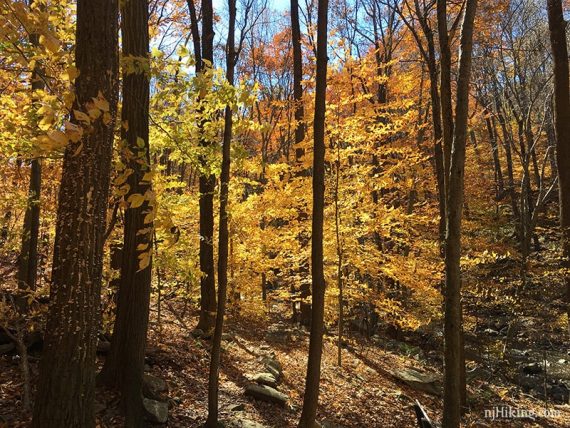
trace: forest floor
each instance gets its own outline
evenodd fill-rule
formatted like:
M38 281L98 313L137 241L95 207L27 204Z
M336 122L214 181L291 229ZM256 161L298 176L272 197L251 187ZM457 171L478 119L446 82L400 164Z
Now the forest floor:
M361 427L416 427L412 406L417 399L433 419L439 420L442 412L442 400L438 390L427 393L405 384L394 374L409 369L441 376L441 362L438 341L425 332L396 340L375 336L370 341L351 333L342 352L342 368L337 365L336 337L332 334L325 337L318 419L330 426ZM220 383L220 420L248 419L267 427L294 427L299 418L302 399L308 342L308 333L303 329L292 325L283 318L286 305L274 304L267 323L247 321L236 314L229 313L223 344L222 369ZM153 327L147 357L147 372L167 381L169 402L169 427L198 427L205 420L207 403L207 375L209 364L209 342L192 336L190 327L165 309L161 334ZM524 393L522 387L510 381L507 373L510 362L501 363L488 360L479 363L482 346L471 343L467 333L469 411L465 420L469 427L570 427L570 406L547 404L555 416L504 420L485 418L485 411L498 406L508 406L541 415L546 405L539 397ZM28 426L29 416L21 412L21 385L18 358L13 352L0 357L0 427ZM278 360L283 365L283 380L277 388L289 396L289 402L284 407L255 400L244 395L244 387L249 383L248 376L263 371L262 358L269 356ZM122 427L116 394L100 389L97 395L98 427ZM32 387L37 379L38 354L31 350ZM502 322L502 317L487 318L488 324ZM502 333L486 328L487 333L496 338ZM471 356L478 345L479 356Z
M556 252L556 239L542 241L542 251L532 254L527 285L521 286L520 262L508 256L494 256L465 267L464 315L468 390L467 412L464 420L467 427L570 427L570 344L567 338L563 300L563 287L558 277L548 277ZM383 327L371 339L348 330L342 352L342 367L337 365L337 339L334 325L325 335L318 419L325 427L380 427L411 428L417 426L413 409L417 399L433 420L441 421L442 409L441 384L443 337L440 319L413 331L392 331ZM270 300L267 318L251 318L231 304L225 326L220 383L220 419L226 421L248 420L266 427L283 428L296 426L301 411L309 335L305 329L289 322L290 308L284 301ZM157 324L156 307L153 307L146 367L148 373L166 381L169 407L168 427L199 427L206 419L210 341L191 335L198 314L174 300L165 300L162 306L161 329ZM14 350L0 353L0 428L29 426L30 415L22 412L22 385L18 354ZM283 377L276 389L288 396L287 405L281 406L256 400L243 394L252 375L265 371L263 360L267 356L282 364ZM120 415L117 395L99 387L96 399L98 427L120 427L124 424ZM32 393L37 381L40 352L37 341L29 350ZM497 409L524 417L491 418L489 413ZM405 379L409 373L420 374L424 379ZM2 276L7 279L13 273L5 269ZM104 352L98 354L99 365L104 361Z

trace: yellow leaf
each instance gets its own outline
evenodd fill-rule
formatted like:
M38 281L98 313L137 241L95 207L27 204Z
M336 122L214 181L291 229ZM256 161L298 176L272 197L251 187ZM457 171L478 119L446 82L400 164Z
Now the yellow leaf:
M149 266L150 264L151 257L150 256L150 252L146 252L140 255L139 256L139 271L142 270L143 270Z
M83 128L75 124L69 123L71 122L66 121L65 124L66 134L69 139L73 142L79 142L81 139L83 135Z
M145 199L143 195L136 193L131 195L130 195L127 201L129 202L130 206L130 208L136 208L140 207L143 203Z
M147 214L146 215L144 219L144 224L148 224L152 223L155 217L155 209Z
M68 138L65 133L58 130L52 130L47 133L47 135L50 140L54 141L60 147L61 147L65 146L68 142Z
M82 122L87 125L89 125L91 122L90 116L85 113L78 110L73 110L74 116L78 121Z
M79 71L75 66L71 65L70 65L63 74L63 78L71 82L73 82L79 75Z
M102 111L104 112L108 112L110 108L110 106L107 100L106 100L101 92L99 92L98 96L95 98L93 98L94 105Z
M89 117L94 120L100 117L101 113L101 111L97 108L89 108L88 111Z
M45 47L48 51L52 53L56 53L59 51L60 43L58 39L52 35L50 34L41 34L39 40L40 44Z

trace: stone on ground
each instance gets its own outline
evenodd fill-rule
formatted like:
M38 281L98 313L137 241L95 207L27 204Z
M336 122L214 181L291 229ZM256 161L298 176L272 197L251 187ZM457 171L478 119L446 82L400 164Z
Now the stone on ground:
M224 428L265 428L265 426L254 421L246 419L242 417L235 417L221 421L220 425Z
M159 401L165 401L161 394L168 391L168 386L165 380L149 374L145 373L143 376L143 395L148 398Z
M143 404L145 411L146 417L150 422L162 424L166 423L168 419L168 403L154 400L146 398L143 398Z
M250 384L245 387L245 394L252 397L260 400L277 404L284 406L288 400L288 396L280 392L275 389L265 385Z
M277 381L281 377L283 369L281 363L279 363L276 359L268 357L264 357L262 361L267 371L272 374L275 378Z
M276 388L277 384L277 380L275 377L272 373L258 373L253 376L252 376L251 380L257 383L262 385L266 385L273 388Z
M434 395L441 395L441 384L439 380L439 377L433 374L424 373L411 369L403 369L401 370L394 370L390 372L390 374L404 383L412 389Z

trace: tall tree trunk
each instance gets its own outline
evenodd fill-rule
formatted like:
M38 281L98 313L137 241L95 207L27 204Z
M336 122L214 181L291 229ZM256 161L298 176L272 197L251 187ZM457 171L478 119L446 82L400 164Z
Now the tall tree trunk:
M108 113L95 120L80 142L69 144L65 151L57 217L50 302L40 374L32 424L33 427L42 428L94 427L95 359L96 344L100 321L100 296L104 237L109 189L114 123L116 111L118 82L118 61L117 42L118 2L114 0L77 0L76 61L80 74L76 80L74 110L83 111L100 93L108 103ZM100 100L99 105L106 110L106 103ZM81 126L74 114L71 120Z
M323 258L323 238L325 151L325 130L327 71L327 40L328 0L318 0L317 42L315 105L314 126L313 190L313 206L311 248L312 286L312 318L310 332L309 354L303 407L299 427L304 428L312 428L315 423L318 401L324 325L325 285Z
M442 118L443 145L444 183L444 195L448 194L452 144L454 130L452 100L451 77L451 54L447 22L447 0L437 0L437 18L439 39L440 51L440 98Z
M495 127L492 120L492 117L490 117L490 112L487 111L485 121L490 142L492 151L496 192L496 198L498 202L501 199L504 193L504 181L500 163L499 150L497 139L495 133Z
M299 4L298 0L291 0L290 5L293 57L293 86L295 129L295 156L299 169L298 174L302 176L308 175L308 171L302 167L303 158L305 154L305 149L301 145L305 138L306 128L304 120L304 111L302 82L303 76L302 53L301 35L299 15ZM312 293L307 282L302 282L299 292L300 302L299 312L297 315L296 302L293 302L293 319L298 321L305 326L309 326L311 318L311 305L306 301ZM306 218L306 212L300 212L300 217ZM302 264L307 262L304 258ZM295 287L292 285L293 292Z
M301 34L299 16L299 5L298 0L291 0L290 8L292 37L293 63L293 85L294 107L294 116L296 124L295 131L295 149L296 159L299 163L304 156L305 150L300 145L305 137L304 108L303 101L303 95L302 80L303 76L302 55Z
M337 362L340 368L342 364L342 353L343 333L344 311L343 280L342 275L343 251L340 226L341 226L341 219L339 203L339 191L341 163L340 152L340 143L337 141L337 151L336 168L334 201L335 205L335 228L337 256L337 285L339 293L338 302L338 337Z
M457 86L456 112L450 169L449 186L447 194L445 270L446 275L445 292L445 317L444 334L445 344L444 357L445 365L444 388L444 407L443 424L444 428L458 428L460 425L462 401L465 396L463 338L462 330L461 279L460 261L461 253L461 223L464 195L464 181L465 151L467 135L470 77L471 71L473 26L477 4L477 0L467 0L464 19L461 31L459 68ZM438 20L446 17L438 16Z
M562 265L566 270L565 279L568 316L570 320L570 277L568 273L570 266L570 93L568 51L566 41L566 23L564 19L561 0L548 0L548 15L550 34L554 63L555 125L557 158L557 166L559 182L560 214L560 221L562 232L562 240L563 256ZM569 332L570 334L570 321L569 321Z
M218 293L217 310L210 363L208 393L208 415L206 423L207 427L216 428L218 424L218 402L219 374L223 328L227 295L228 271L229 241L228 216L228 202L231 160L231 145L233 126L233 114L231 106L226 106L222 151L222 162L220 182L219 244L218 249ZM234 74L236 58L235 43L236 0L228 0L229 18L228 36L226 50L226 76L229 84L234 85Z
M146 0L131 0L122 3L122 38L124 58L134 57L144 65L143 69L133 72L123 71L122 123L127 125L122 127L123 155L125 163L132 171L127 180L129 191L126 198L130 205L125 209L124 236L116 316L110 352L105 363L101 376L105 383L119 388L126 414L126 425L130 427L138 427L143 424L142 387L142 379L144 368L144 358L149 315L151 284L152 218L144 219L153 209L149 202L152 195L150 178L145 176L150 170L149 131L149 69L149 55L148 4ZM132 202L137 196L146 198L142 204Z
M216 302L215 276L213 236L214 224L214 214L213 201L215 189L215 177L211 172L205 156L201 156L200 161L203 168L199 178L199 211L200 251L201 289L200 316L197 328L207 333L211 331L215 324ZM213 66L213 41L214 37L212 0L202 0L202 38L201 55L202 63L200 67L200 73L209 73ZM203 119L200 126L202 134L200 138L200 146L207 147L213 143L204 135L204 128L207 120Z
M18 284L19 288L24 290L31 289L35 289L37 275L38 257L38 243L40 220L40 203L41 181L41 164L39 159L32 159L30 163L30 178L27 205L23 225L21 249L18 264Z
M502 112L502 107L500 102L498 93L495 87L494 93L496 114L500 125L503 138L503 145L505 150L505 154L507 167L507 177L508 191L511 202L512 210L516 225L518 224L520 216L520 211L518 206L514 184L514 176L512 154L512 139L510 134L508 131L505 118Z
M37 275L38 259L38 243L40 220L41 167L41 163L40 159L32 159L30 163L30 176L27 205L23 223L22 240L18 266L18 286L22 289L35 289ZM38 108L38 98L36 91L45 89L45 84L41 77L42 71L39 64L36 63L31 76L32 101L34 109ZM39 34L33 32L30 36L30 43L35 47L39 47ZM31 9L35 7L34 0L30 0L29 5Z
M433 40L433 35L430 30L428 39L428 68L430 83L430 92L432 115L434 143L434 153L436 176L438 189L440 221L439 222L439 234L440 242L443 243L445 239L445 206L446 202L445 195L445 176L444 157L442 143L443 137L441 107L441 102L438 89L438 77L437 66L435 58L435 48Z

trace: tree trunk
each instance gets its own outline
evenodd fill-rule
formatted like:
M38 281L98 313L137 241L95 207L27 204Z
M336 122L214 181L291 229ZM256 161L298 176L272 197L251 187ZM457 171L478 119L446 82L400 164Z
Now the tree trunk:
M444 360L445 364L444 389L444 407L443 424L444 428L458 428L460 424L462 400L465 395L461 295L461 272L460 268L461 246L461 223L464 194L464 180L465 150L467 135L470 75L471 71L473 25L478 0L467 0L464 19L461 31L459 67L457 86L456 113L453 138L452 157L450 167L449 186L447 194L445 270L446 275L445 292L445 316L444 335L445 341ZM437 18L446 20L446 15Z
M437 0L437 18L439 39L440 51L440 98L442 118L443 149L444 183L444 196L448 193L450 169L452 140L453 140L453 129L454 125L453 120L452 95L451 82L451 55L447 25L447 4L446 0Z
M295 130L295 150L296 160L300 163L306 151L300 145L305 137L304 111L303 98L302 77L303 79L302 55L301 34L299 16L299 5L298 0L291 0L291 25L292 37L293 59L293 84L294 108L294 116L296 125Z
M298 175L303 176L309 175L307 171L302 167L303 158L305 154L305 149L301 145L305 137L306 129L304 119L304 111L302 82L303 76L302 53L301 34L299 16L299 4L298 0L291 0L291 22L292 36L293 58L293 86L295 129L295 157L299 168ZM299 313L298 315L294 301L293 306L293 319L300 321L301 325L310 326L310 319L311 305L306 301L311 294L310 288L306 282L303 282L300 287L299 294L300 301ZM299 215L304 217L307 213L303 212ZM303 264L307 261L303 259Z
M564 19L561 0L548 0L548 15L550 34L554 64L555 108L555 127L557 155L556 155L559 184L560 212L560 221L562 232L562 240L563 256L562 265L566 270L565 276L567 305L567 312L570 320L570 277L568 273L570 266L570 134L570 98L568 54L566 40L566 23ZM569 334L570 332L570 321L569 322Z
M214 214L213 201L215 189L215 177L211 172L205 156L201 156L200 161L203 168L199 178L199 209L200 252L201 287L200 317L197 328L205 332L210 332L214 326L216 309L215 273L213 244ZM200 73L207 73L213 69L213 41L214 37L212 0L202 0L202 40L201 53L202 63L200 67ZM207 120L203 119L200 126L202 135L200 141L201 147L209 147L212 143L204 134L204 128Z
M40 220L40 203L41 181L41 164L39 159L33 159L30 163L30 178L28 194L28 199L23 226L21 250L18 265L18 285L21 290L35 289L37 275L38 257L38 243Z
M231 106L226 106L222 151L222 161L220 183L219 243L218 250L218 293L217 310L210 363L208 391L208 415L206 423L207 427L216 428L218 424L218 402L219 374L223 328L227 295L229 243L228 216L228 202L231 160L231 145L233 126L233 114ZM234 85L234 74L236 57L235 44L236 0L228 0L229 9L228 34L226 53L226 76L229 84Z
M153 209L149 202L152 195L150 178L145 176L150 170L149 133L149 70L138 70L134 72L123 71L123 93L121 121L129 126L122 126L123 156L126 164L132 171L127 180L129 191L126 197L127 201L134 195L143 195L145 199L141 206L131 204L125 209L124 236L117 306L111 349L104 366L101 377L106 384L120 389L126 416L126 426L137 427L143 425L142 380L147 330L148 326L152 268L150 260L152 248L152 218L145 220ZM148 66L149 55L148 4L146 0L130 0L122 4L122 29L123 57L134 57Z
M499 150L495 133L495 127L490 116L490 112L486 112L487 116L485 120L491 146L492 152L493 161L496 192L496 198L498 202L501 199L504 193L504 182L500 163Z
M340 145L337 141L337 151L336 168L334 201L335 205L335 228L337 256L337 284L339 293L338 302L338 338L337 361L339 368L342 364L342 349L343 333L344 311L343 281L342 278L343 251L340 228L341 224L341 219L339 203L340 166L341 162L340 155Z
M30 165L30 177L28 195L28 200L23 225L21 249L18 266L18 286L22 289L35 289L36 284L38 261L38 251L37 253L40 221L41 166L41 161L38 159L32 159ZM36 91L45 89L44 81L39 77L42 71L39 65L36 63L31 76L32 102L34 105L34 110L39 107ZM30 36L30 43L35 47L39 46L39 34L33 32ZM34 0L30 0L29 7L34 8Z
M318 401L324 325L325 285L323 258L323 227L324 205L325 130L327 71L327 38L328 0L318 0L316 80L315 99L314 134L313 183L313 206L311 248L312 282L312 318L311 322L309 352L305 391L301 418L299 424L299 428L312 428L315 423Z
M83 111L100 93L109 104L108 112L92 122L90 131L77 143L69 143L65 151L57 217L50 302L40 374L32 424L33 427L42 428L94 427L95 359L96 344L100 321L100 295L106 214L109 189L114 123L116 111L118 80L117 30L118 4L117 0L77 0L76 61L80 74L76 80L74 110ZM71 121L81 126L74 114ZM103 108L107 110L106 102L100 102Z

